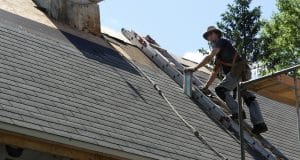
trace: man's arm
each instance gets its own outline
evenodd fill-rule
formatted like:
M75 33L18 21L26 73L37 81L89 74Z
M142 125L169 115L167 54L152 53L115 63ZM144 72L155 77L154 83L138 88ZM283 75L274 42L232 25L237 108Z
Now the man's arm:
M209 63L213 58L213 57L217 55L217 53L221 50L218 48L214 48L211 53L204 58L197 66L188 68L186 69L190 70L195 71L200 68Z
M207 90L208 88L216 78L218 73L219 73L220 69L220 65L216 64L218 65L215 65L214 69L213 67L213 72L211 73L209 78L205 85L203 87L204 90Z

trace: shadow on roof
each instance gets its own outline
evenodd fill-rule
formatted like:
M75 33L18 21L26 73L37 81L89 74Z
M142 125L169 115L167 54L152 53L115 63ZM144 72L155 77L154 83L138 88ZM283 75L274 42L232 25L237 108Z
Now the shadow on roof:
M109 65L116 68L121 69L127 72L134 74L140 75L140 73L126 60L116 51L112 49L95 43L71 34L63 31L60 32L68 39L68 41L74 46L86 57L88 58L104 64Z

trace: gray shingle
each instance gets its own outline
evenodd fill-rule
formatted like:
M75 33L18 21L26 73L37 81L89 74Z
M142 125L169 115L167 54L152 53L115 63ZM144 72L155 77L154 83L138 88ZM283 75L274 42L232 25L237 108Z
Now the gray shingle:
M65 115L73 116L73 112L77 112L78 114L79 110L79 109L74 106L66 105L62 103L59 103L55 102L55 106L57 106L50 109L48 110L57 110L57 112L62 113Z
M25 122L21 120L21 121L16 119L12 119L13 123L18 126L23 126L21 127L29 128L34 130L38 130L41 131L42 129L42 127L40 125L29 122Z
M54 106L55 103L50 100L42 98L35 96L28 95L29 99L35 102L37 102L41 103L45 105L52 106Z
M39 119L35 118L37 117L24 115L22 117L24 121L28 123L32 123L38 125L46 127L50 126L49 125L48 121L43 120Z
M56 118L65 119L64 115L60 112L54 112L49 110L41 109L40 107L39 111L41 114L49 116ZM58 110L53 110L56 111ZM50 106L49 108L51 108Z
M11 112L11 109L12 107L1 105L1 110L0 115L3 117L11 118L13 121L13 119L22 120L22 118L20 114L20 113L17 112L21 112L23 113L27 111L21 111L17 110L17 111L12 110Z
M11 118L9 117L0 116L0 121L4 123L13 124L13 122ZM1 112L1 111L0 110L0 112Z
M12 102L10 102L13 108L16 108L24 110L30 112L36 113L40 113L38 109L36 107L25 105L21 103L10 101Z
M13 107L12 105L2 105L2 109L9 112L12 112L7 115L8 116L13 116L13 117L18 119L19 120L23 119L20 117L23 115L29 115L30 113L30 111L28 111L22 108ZM13 115L14 114L16 115Z
M0 104L3 105L7 106L11 106L11 105L8 100L2 99L0 99Z

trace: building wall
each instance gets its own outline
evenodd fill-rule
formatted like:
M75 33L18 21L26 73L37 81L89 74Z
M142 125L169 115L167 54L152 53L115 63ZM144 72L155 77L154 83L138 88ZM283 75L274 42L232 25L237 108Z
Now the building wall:
M124 158L120 158L113 155L109 155L93 151L82 149L78 146L69 146L65 145L55 142L44 140L28 136L13 133L4 131L0 131L0 160L57 160L87 160L85 159L92 160L127 160ZM8 145L21 148L24 150L22 155L18 158L14 158L8 155L7 150L5 147L5 144Z

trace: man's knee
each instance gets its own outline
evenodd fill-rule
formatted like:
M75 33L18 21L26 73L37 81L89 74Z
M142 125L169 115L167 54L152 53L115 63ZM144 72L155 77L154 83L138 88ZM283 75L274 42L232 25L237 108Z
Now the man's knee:
M224 102L226 98L225 97L225 92L226 92L229 90L223 87L219 86L215 88L215 91L218 96L219 96Z
M250 97L244 98L244 102L245 102L247 106L251 106L249 105L257 98L254 96L252 97Z

